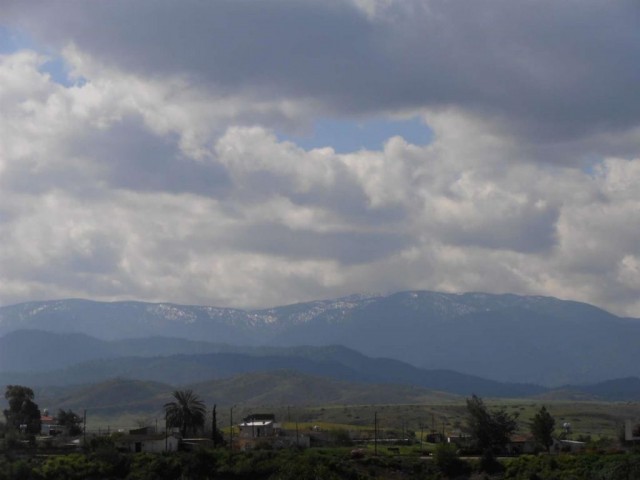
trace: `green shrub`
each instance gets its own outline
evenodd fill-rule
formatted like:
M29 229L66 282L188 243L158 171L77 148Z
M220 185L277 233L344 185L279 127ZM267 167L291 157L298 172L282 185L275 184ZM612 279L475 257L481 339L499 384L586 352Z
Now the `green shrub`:
M183 467L178 454L162 454L138 453L133 458L129 475L127 476L127 480L172 480L180 478Z
M103 462L96 460L91 460L85 455L77 453L64 456L50 457L43 464L36 472L45 480L81 480L102 479L109 478L111 471L111 466Z
M468 463L460 459L456 446L451 444L438 444L434 451L433 458L434 463L443 474L449 477L461 476L469 473L471 469Z

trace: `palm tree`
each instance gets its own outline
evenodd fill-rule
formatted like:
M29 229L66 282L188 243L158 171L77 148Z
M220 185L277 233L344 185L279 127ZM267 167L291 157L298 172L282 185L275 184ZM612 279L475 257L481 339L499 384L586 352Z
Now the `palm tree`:
M177 390L172 393L175 401L169 402L164 405L167 427L179 427L183 438L186 437L188 431L195 432L196 428L204 426L205 418L205 404L193 391L189 390Z

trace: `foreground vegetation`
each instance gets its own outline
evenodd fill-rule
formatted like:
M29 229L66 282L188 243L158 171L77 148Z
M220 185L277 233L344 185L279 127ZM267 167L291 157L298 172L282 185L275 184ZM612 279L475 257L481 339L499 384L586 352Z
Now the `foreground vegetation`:
M550 402L549 407L529 401L487 402L474 395L466 400L466 404L371 406L336 406L312 408L286 407L279 414L285 430L314 433L311 449L292 448L276 450L273 443L261 443L251 452L232 451L226 440L231 431L217 428L225 423L213 407L211 422L206 421L207 407L192 390L174 391L170 402L164 405L163 419L168 427L180 430L182 439L191 435L215 439L209 445L185 442L182 447L196 450L159 453L129 453L119 442L125 431L86 432L84 420L70 410L59 410L56 420L57 436L39 436L41 415L30 387L8 386L5 395L9 407L3 411L6 423L0 425L0 480L101 479L159 480L168 479L261 479L276 480L299 479L456 479L573 480L611 480L640 478L640 447L624 443L620 435L620 420L638 413L637 404L561 404ZM511 457L514 435L528 433L534 442L530 451L538 454ZM554 455L549 454L556 437L582 441L579 453L569 454L558 443ZM460 431L456 444L440 443L444 436ZM586 434L573 432L566 420L574 421ZM228 413L239 415L241 408L235 405Z
M373 479L409 479L440 480L450 478L470 479L549 480L619 480L640 478L640 453L587 453L578 455L540 456L525 456L499 460L488 470L481 459L461 459L444 447L429 458L410 456L371 455L353 456L351 449L314 449L303 451L292 450L239 452L232 453L225 449L202 449L197 451L166 454L126 454L103 445L88 452L44 457L7 454L0 458L0 480L82 480L91 479L170 480L183 479L269 480L342 479L362 480Z

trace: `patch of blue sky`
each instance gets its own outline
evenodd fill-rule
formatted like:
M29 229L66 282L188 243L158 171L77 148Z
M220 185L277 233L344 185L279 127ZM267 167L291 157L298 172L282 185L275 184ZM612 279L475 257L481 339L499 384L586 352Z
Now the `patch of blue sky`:
M72 78L69 74L69 67L62 57L58 56L52 57L40 67L39 71L48 73L53 81L66 87L70 87L75 85L80 86L87 82L84 78Z
M338 153L347 153L362 150L381 150L388 139L395 136L400 136L409 143L417 145L428 145L433 139L433 131L417 117L401 120L377 117L366 121L352 121L341 119L320 119L315 122L314 129L311 135L304 136L286 135L278 135L279 139L290 141L307 150L325 147L331 147Z
M35 51L46 56L49 59L41 65L39 69L41 72L49 74L52 81L61 85L68 87L84 83L85 79L72 79L69 75L69 68L63 58L56 52L37 44L32 38L20 30L9 28L0 24L0 54L10 54L25 49Z
M28 38L24 34L17 30L6 27L7 26L0 25L0 54L9 54L25 48L31 48L31 43Z
M601 175L601 170L605 163L605 158L599 155L592 154L584 157L583 162L582 171L593 178L597 177Z

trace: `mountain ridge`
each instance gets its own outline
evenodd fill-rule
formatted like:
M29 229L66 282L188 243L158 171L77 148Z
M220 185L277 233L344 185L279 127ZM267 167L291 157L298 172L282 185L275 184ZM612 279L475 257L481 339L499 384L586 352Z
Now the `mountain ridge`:
M0 335L22 328L83 333L102 339L118 339L156 335L234 345L291 347L297 345L325 346L339 344L373 357L384 356L429 369L446 369L503 382L530 383L552 386L598 382L626 376L640 376L640 367L634 359L640 340L640 320L616 316L589 304L550 297L472 292L455 294L425 291L410 291L384 295L359 295L258 310L246 310L199 306L184 306L168 303L122 302L97 302L86 300L63 300L26 303L0 308Z
M118 377L122 377L181 385L250 372L278 370L289 370L332 378L337 380L415 386L461 394L479 393L485 395L510 397L540 393L545 389L535 385L503 383L447 370L424 370L394 359L371 358L342 346L312 347L237 347L176 339L177 347L171 343L172 339L158 338L147 339L149 347L145 347L145 339L134 339L131 344L127 341L102 341L77 334L58 334L40 331L18 331L0 338L0 358L6 364L9 353L19 353L21 357L14 357L13 363L28 362L38 356L21 347L20 340L28 339L27 345L34 346L34 338L50 348L74 352L64 344L82 339L86 344L99 346L90 350L75 350L78 355L75 362L68 356L63 359L70 362L56 370L51 370L55 364L48 353L42 360L39 368L24 368L20 371L0 371L0 385L21 382L42 386L78 384ZM202 353L194 353L190 347L194 344L201 346ZM11 344L14 349L2 349L5 344ZM41 367L45 363L51 368L47 370ZM160 339L160 350L153 348L157 346Z

